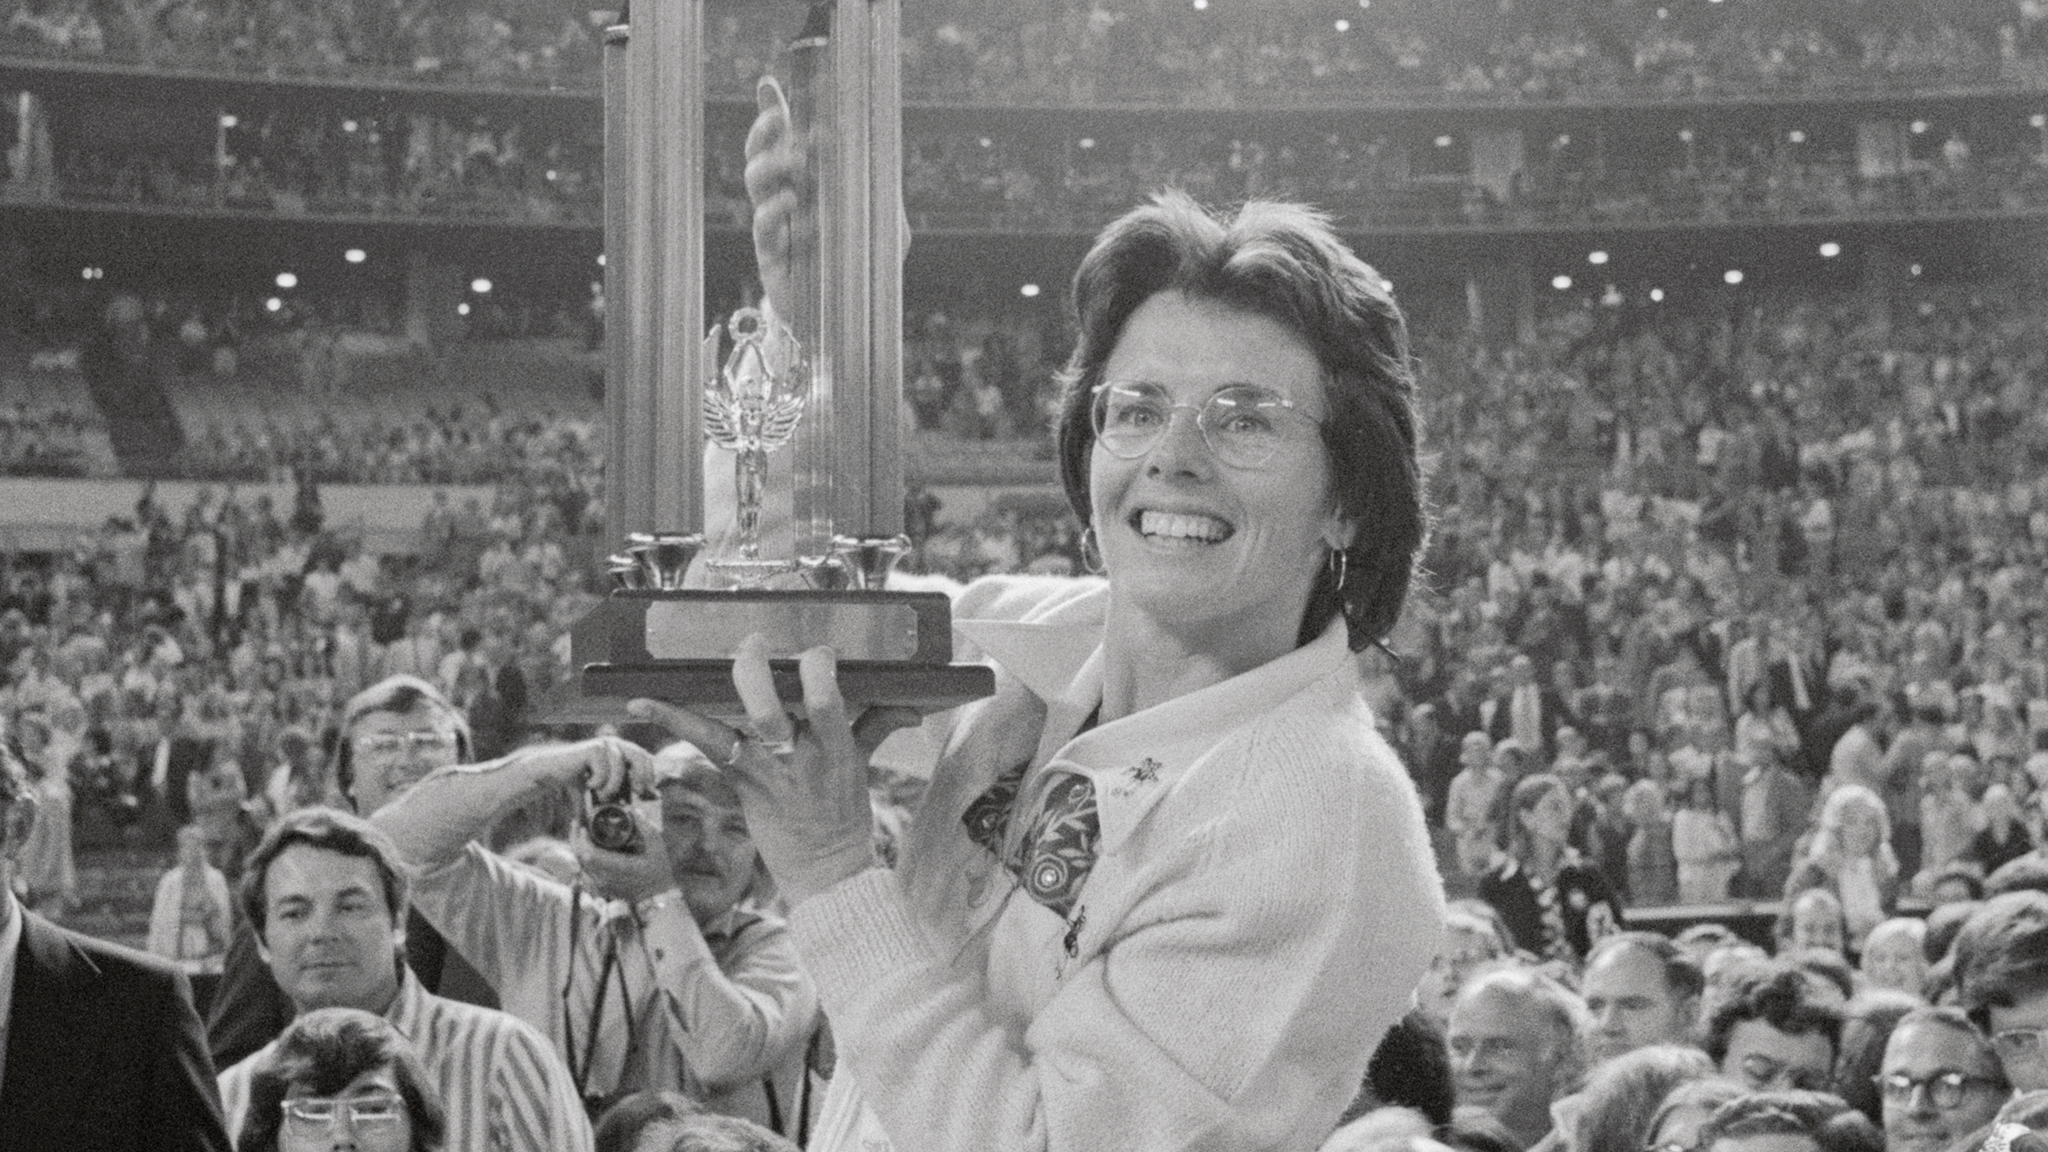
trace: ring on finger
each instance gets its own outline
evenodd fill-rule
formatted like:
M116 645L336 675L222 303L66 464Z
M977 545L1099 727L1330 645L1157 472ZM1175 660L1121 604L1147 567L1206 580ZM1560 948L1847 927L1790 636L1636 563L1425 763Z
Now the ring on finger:
M752 725L752 737L761 748L774 755L785 756L793 754L795 750L796 729L794 721L785 713L781 718L785 725L783 737L771 739L766 732L767 725Z
M732 734L732 743L720 763L721 766L728 769L733 767L747 739L745 734L735 730Z

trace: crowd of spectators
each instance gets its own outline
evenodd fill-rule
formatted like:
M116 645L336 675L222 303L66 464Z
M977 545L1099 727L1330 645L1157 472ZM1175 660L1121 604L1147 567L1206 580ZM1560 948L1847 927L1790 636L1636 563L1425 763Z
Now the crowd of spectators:
M106 0L17 0L4 26L11 51L57 54L170 69L213 69L272 77L362 77L501 86L587 86L595 74L605 18L585 4L540 0L413 0L394 4L360 5L339 2L280 4L241 0L187 0L181 3L136 4Z
M1924 121L1901 135L1900 155L1878 162L1854 140L1754 124L1676 130L1614 123L1549 139L1512 139L1511 162L1499 172L1478 170L1472 136L1377 133L1342 124L1245 127L961 128L912 122L905 139L905 208L915 230L1089 231L1153 189L1173 185L1216 204L1264 196L1305 200L1335 213L1347 228L1471 228L1632 223L1698 224L2031 211L2048 202L2048 169L2038 130L1972 141L1961 127L1933 133ZM594 226L603 220L602 166L598 141L567 136L530 141L518 123L421 115L375 119L325 115L238 121L216 148L199 129L150 146L93 147L89 132L57 128L48 151L12 149L7 194L10 198L236 211L279 216L361 216ZM708 146L707 216L712 227L745 228L750 218L743 186L743 137L720 129ZM52 119L78 120L81 108Z
M1549 1056L1500 1070L1517 1043L1542 1057L1540 1018L1615 1021L1614 950L1605 939L1646 906L1783 900L1775 968L1728 934L1694 933L1686 953L1705 976L1668 1037L1704 1053L1679 1060L1737 1080L1729 1095L1826 1088L1847 1102L1775 1102L1789 1123L1888 1126L1927 1102L1916 1088L1851 1091L1889 1073L1888 1018L1851 1044L1869 995L1960 996L1947 941L1978 896L2039 883L2048 865L2048 631L2039 609L2048 497L2037 478L2048 432L2034 389L2048 346L2028 322L2044 303L2026 286L1914 286L1889 305L1819 294L1742 313L1654 315L1586 304L1559 308L1510 350L1482 352L1449 321L1417 320L1437 521L1426 583L1383 661L1375 709L1417 780L1453 890L1480 896L1425 990L1423 1029L1465 1110L1438 1137L1463 1148L1494 1123L1521 1147L1552 1133L1558 1100L1584 1089L1586 1116L1602 1115L1600 1067L1628 1047L1623 1023L1562 1030ZM61 915L77 892L66 841L163 843L186 827L174 899L202 906L270 815L320 791L336 702L382 673L424 673L467 709L483 754L527 739L520 708L563 680L565 627L591 603L560 504L523 473L506 476L496 507L437 505L413 557L376 558L321 526L312 485L289 511L222 491L175 510L146 494L135 515L64 556L10 558L0 624L9 674L0 707L36 773L47 814L21 879L32 903ZM963 578L994 570L1076 571L1084 564L1073 522L1055 507L1008 504L964 525L919 501L911 566ZM980 347L1026 320L925 318L921 354ZM222 933L188 916L168 944L203 974ZM1978 1077L2022 1085L1975 1023L1939 1022L1989 1055ZM1804 1056L1748 1046L1757 1019L1812 1047ZM1989 1121L2006 1094L1964 1086L1971 1124ZM1917 901L1952 906L1911 932L1890 917Z
M58 133L50 152L11 151L11 195L184 209L219 209L291 216L374 215L593 225L602 221L601 163L598 142L567 137L527 142L520 126L500 124L481 116L462 121L424 114L384 118L274 114L224 127L217 144L180 147L173 138L153 145L93 146L89 134Z
M1966 4L1662 4L1640 0L1589 8L1386 0L1338 13L1304 2L1249 5L1158 0L1038 0L995 8L953 1L905 6L905 88L910 98L947 102L1135 103L1222 106L1337 98L1388 103L1694 99L2038 84L2047 47L2037 6L2010 0ZM458 3L264 5L241 0L194 0L147 7L104 0L17 0L5 26L11 50L173 67L281 76L380 76L428 83L594 88L602 27L615 13L552 0L468 0ZM717 4L706 14L713 88L743 94L799 29L801 9Z

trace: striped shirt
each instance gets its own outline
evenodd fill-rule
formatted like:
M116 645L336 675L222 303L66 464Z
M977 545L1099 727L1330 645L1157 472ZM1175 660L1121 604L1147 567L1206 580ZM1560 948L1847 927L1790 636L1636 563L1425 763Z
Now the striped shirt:
M714 1111L742 1117L791 1135L803 1127L806 1047L819 1016L814 988L801 967L784 921L742 906L700 930L683 901L672 897L638 915L623 901L601 900L470 844L451 863L413 874L411 904L498 990L502 1008L541 1029L592 1099L638 1090L680 1090Z
M530 1025L506 1013L441 998L426 991L409 970L403 970L400 992L384 1016L414 1045L447 1113L447 1149L481 1152L591 1152L592 1131L571 1079L546 1038ZM229 1132L239 1134L248 1108L251 1076L277 1047L274 1041L218 1076Z

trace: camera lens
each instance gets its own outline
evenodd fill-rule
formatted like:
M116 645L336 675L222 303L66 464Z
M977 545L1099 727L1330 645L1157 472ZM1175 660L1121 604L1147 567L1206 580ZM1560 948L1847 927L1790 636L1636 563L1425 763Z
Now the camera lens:
M588 834L593 845L605 851L621 853L633 853L639 850L640 839L637 825L630 810L622 804L609 803L593 807L588 818Z

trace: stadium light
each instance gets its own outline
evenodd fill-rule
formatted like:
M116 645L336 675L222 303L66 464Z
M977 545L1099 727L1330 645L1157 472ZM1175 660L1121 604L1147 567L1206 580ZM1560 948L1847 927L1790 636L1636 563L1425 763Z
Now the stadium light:
M1334 23L1334 28L1336 32L1343 33L1347 32L1351 29L1351 25L1348 20L1339 18Z
M1092 150L1096 145L1096 140L1092 137L1081 137L1078 142L1078 147L1084 150Z
M2048 126L2048 114L2036 113L2029 117L2029 124L2032 128L2040 129Z
M1918 263L1914 263L1909 266L1909 275L1916 277L1921 275L1923 270L1922 265Z
M1447 148L1451 146L1453 142L1453 137L1447 134L1437 136L1434 141L1435 146L1439 148Z
M343 121L342 128L345 133L353 133L359 130L359 125L357 121L353 119L348 119Z
M470 285L471 291L477 294L488 294L493 290L494 284L487 278L480 277L473 280Z
M1039 285L1035 283L1026 283L1020 287L1020 294L1027 298L1033 298L1040 295L1041 289Z
M282 300L277 297L272 297L266 300L265 305L266 310L274 313L282 310L283 304Z
M1738 285L1742 283L1745 277L1743 272L1739 269L1729 269L1724 273L1723 278L1726 283L1730 285Z
M1794 129L1788 132L1787 138L1790 143L1797 144L1802 144L1806 142L1807 137L1803 130L1798 129Z
M219 117L219 124L222 129L232 129L237 127L239 123L238 117L232 114L224 114Z
M1192 7L1198 11L1206 10L1209 5L1209 0L1192 0Z
M1652 288L1649 293L1649 299L1654 303L1661 303L1665 297L1664 291L1660 288Z
M360 264L366 261L367 255L363 249L357 248L351 248L344 253L344 258L346 262L353 264Z
M1838 256L1841 251L1840 245L1832 240L1821 244L1818 250L1820 257L1831 259Z
M606 257L604 253L599 253L596 258L596 263L601 267L606 266Z
M1927 132L1929 128L1928 122L1923 120L1914 120L1910 125L1910 131L1915 134L1923 134Z
M1553 288L1561 291L1570 289L1573 282L1570 276L1561 274L1554 277L1551 282Z
M1588 253L1587 260L1589 264L1598 265L1603 265L1607 263L1610 255L1604 250L1595 250Z
M466 317L471 314L471 306L466 302L458 304L456 311L458 315Z
M294 273L286 271L278 273L275 279L276 286L281 289L288 290L294 288L298 285L298 278Z

